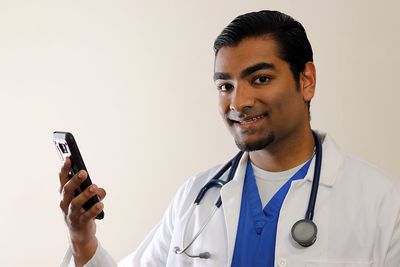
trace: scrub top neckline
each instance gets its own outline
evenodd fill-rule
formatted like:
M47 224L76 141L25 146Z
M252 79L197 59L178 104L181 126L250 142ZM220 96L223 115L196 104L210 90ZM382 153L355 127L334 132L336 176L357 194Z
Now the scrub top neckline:
M258 167L252 162L251 163L251 167L252 165L254 176L255 174L256 179L258 179L266 181L277 181L288 180L305 164L307 163L305 162L291 169L279 172L273 172L262 169Z
M255 176L250 159L247 165L244 187L245 192L244 196L246 196L253 219L254 224L257 234L261 234L262 231L267 222L277 220L284 199L290 187L292 181L300 179L303 179L306 175L313 157L300 167L298 171L277 191L263 209L262 203L257 186Z

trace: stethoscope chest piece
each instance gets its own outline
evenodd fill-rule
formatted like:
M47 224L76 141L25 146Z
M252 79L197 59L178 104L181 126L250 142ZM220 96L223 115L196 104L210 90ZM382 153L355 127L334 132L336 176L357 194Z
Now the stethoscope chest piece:
M293 225L291 230L291 234L294 240L300 245L304 247L308 247L312 245L313 245L316 240L317 236L317 227L315 223L311 220L305 219L303 219L298 221Z

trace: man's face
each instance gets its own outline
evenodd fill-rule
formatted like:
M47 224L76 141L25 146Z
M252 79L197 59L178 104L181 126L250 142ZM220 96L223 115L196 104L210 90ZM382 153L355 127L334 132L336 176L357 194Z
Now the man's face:
M309 123L307 103L313 96L303 90L303 83L301 77L298 85L294 79L288 63L279 58L277 53L278 49L276 41L269 37L245 38L236 47L224 47L220 49L215 59L214 81L219 91L219 104L220 112L236 142L240 149L251 151L267 148L277 144L281 141L291 137L297 131L303 131Z

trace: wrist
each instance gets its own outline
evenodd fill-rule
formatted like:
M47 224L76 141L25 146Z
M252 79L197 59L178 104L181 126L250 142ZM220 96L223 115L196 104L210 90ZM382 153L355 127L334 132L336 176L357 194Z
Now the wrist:
M76 267L80 267L87 263L94 255L97 249L98 244L96 236L88 240L87 239L83 240L79 238L72 238L71 236L71 249L74 259Z

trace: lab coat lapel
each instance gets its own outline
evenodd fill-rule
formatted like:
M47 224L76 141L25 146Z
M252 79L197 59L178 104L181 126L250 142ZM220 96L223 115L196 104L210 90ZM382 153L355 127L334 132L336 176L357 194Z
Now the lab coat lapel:
M321 172L319 184L325 186L332 187L334 184L339 171L342 165L344 160L343 153L337 144L333 140L329 135L322 134L318 133L322 142L322 155ZM312 182L313 178L313 171L309 171L306 176L305 179ZM315 163L315 158L311 164L312 167Z
M231 266L232 257L235 244L238 222L239 218L243 186L246 169L248 158L248 153L245 153L242 157L240 161L235 175L232 180L223 187L222 186L221 192L222 204L225 220L227 235L227 258L228 266Z

